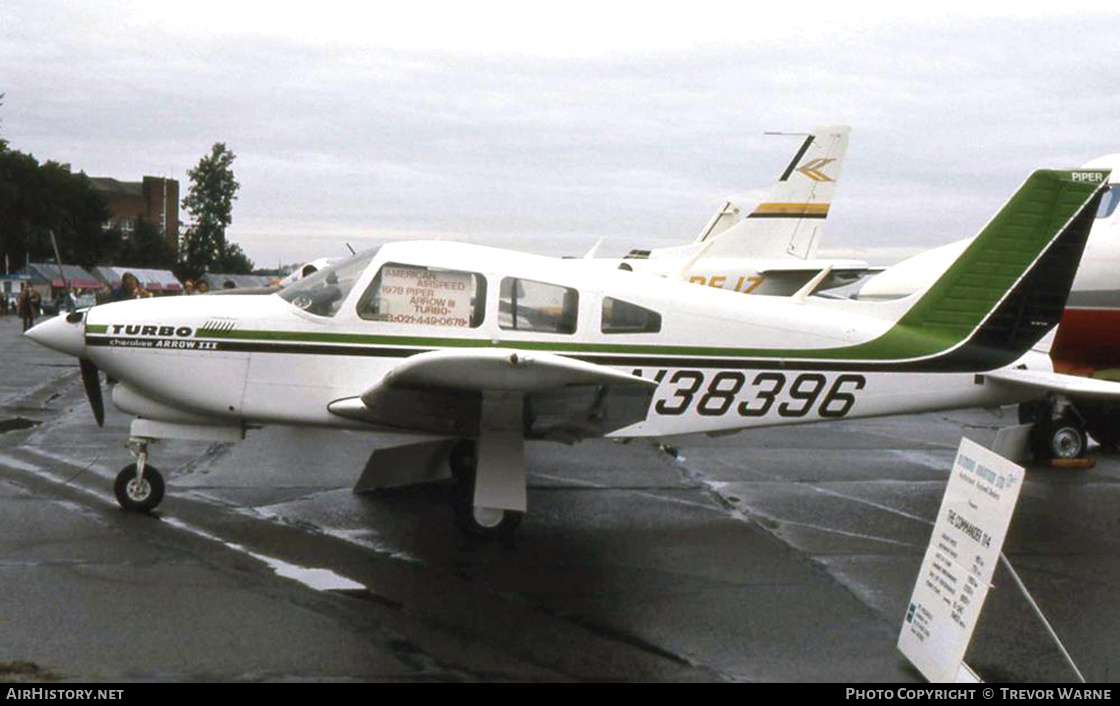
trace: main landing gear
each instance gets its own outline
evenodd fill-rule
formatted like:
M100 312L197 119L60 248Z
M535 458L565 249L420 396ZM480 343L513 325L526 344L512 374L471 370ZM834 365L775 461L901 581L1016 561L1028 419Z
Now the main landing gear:
M1019 408L1020 423L1032 423L1029 440L1031 452L1038 461L1045 462L1071 460L1085 455L1088 447L1088 438L1084 416L1068 401L1053 398L1045 399L1021 404Z
M114 493L119 504L125 510L136 512L149 512L159 505L164 495L164 482L160 473L155 467L147 464L149 439L130 439L128 446L130 451L136 459L135 463L125 466L117 476L114 485Z
M475 500L478 477L478 443L470 439L461 439L451 449L449 461L455 486L454 493L454 508L456 525L461 532L470 537L488 540L508 540L513 536L521 522L524 513L513 510L476 506Z

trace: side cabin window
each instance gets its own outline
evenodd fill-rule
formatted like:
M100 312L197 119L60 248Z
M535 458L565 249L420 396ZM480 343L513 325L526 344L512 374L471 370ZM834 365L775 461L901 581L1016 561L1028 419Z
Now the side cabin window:
M486 281L482 275L470 272L403 264L387 263L380 270L358 304L358 315L367 320L451 328L472 328L480 326L483 321L486 295Z
M501 281L499 308L499 326L503 329L520 331L571 334L576 331L578 312L578 291L571 288L508 276Z
M601 330L603 334L659 333L661 329L661 314L646 308L620 300L605 296L602 303Z

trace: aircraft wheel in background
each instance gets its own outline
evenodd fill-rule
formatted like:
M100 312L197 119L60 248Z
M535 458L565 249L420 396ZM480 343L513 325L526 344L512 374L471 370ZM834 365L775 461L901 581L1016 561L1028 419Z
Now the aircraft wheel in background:
M137 482L137 465L133 463L123 468L117 476L114 485L114 493L118 502L123 509L136 512L147 512L158 506L163 497L165 488L162 476L156 468L150 465L146 465L142 481Z
M1082 424L1070 415L1065 415L1056 419L1037 421L1032 429L1030 438L1032 451L1037 459L1043 461L1058 459L1070 459L1083 456L1087 448L1087 436Z

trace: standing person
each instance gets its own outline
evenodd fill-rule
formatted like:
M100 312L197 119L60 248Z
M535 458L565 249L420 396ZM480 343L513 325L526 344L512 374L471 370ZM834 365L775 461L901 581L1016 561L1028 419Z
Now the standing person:
M198 281L197 288L198 294L207 294L210 290L210 286L208 281L204 279Z
M17 301L17 311L22 320L24 332L33 326L37 307L33 306L32 297L32 290L27 282L21 282L20 292Z
M127 272L122 276L120 285L112 290L109 299L110 302L122 301L141 297L141 290L138 279L131 272Z
M192 279L186 279L183 284L183 295L195 295L195 285Z

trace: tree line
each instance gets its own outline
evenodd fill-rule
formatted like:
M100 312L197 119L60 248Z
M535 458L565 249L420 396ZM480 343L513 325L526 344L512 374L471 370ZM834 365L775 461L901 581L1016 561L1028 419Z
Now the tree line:
M129 234L105 225L110 216L105 198L95 190L87 174L72 171L69 165L50 160L40 163L34 156L11 148L5 138L0 137L0 257L7 256L9 267L15 272L27 262L53 262L55 258L50 233L54 233L63 262L88 267L107 264L138 268L171 269L179 278L196 278L206 272L245 274L253 272L253 263L236 243L227 241L225 231L232 222L232 205L239 187L231 166L236 155L220 142L189 171L190 186L180 205L190 218L180 235L179 252L169 246L156 224L141 218Z

